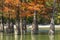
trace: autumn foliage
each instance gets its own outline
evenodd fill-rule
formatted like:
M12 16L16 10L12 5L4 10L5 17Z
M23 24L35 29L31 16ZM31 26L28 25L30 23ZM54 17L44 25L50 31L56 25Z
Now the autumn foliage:
M33 11L35 11L33 10L38 11L39 14L47 14L47 11L45 11L49 9L45 8L45 4L46 0L34 0L30 2L22 2L19 0L5 0L4 3L4 10L3 8L4 15L5 17L9 17L6 15L9 15L10 12L10 17L12 18L16 18L17 10L19 11L19 16L23 17L27 16L25 17L32 16L33 16ZM43 10L42 11L42 12L39 11Z

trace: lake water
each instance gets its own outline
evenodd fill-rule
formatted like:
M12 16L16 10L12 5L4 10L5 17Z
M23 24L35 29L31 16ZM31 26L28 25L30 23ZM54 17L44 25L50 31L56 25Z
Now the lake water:
M6 34L0 33L0 40L60 40L60 34L50 35L44 34L32 35L27 35L29 34L25 35L18 35L10 34Z

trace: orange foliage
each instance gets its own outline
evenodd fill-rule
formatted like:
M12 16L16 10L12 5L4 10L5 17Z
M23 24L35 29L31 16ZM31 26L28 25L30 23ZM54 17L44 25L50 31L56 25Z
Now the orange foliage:
M4 11L3 9L4 12L8 12L9 8L8 7L4 7Z
M5 0L5 3L7 3L16 6L19 5L19 7L20 9L18 10L23 11L20 15L21 17L24 17L24 16L32 16L33 14L31 14L31 11L37 10L36 11L38 11L44 8L44 4L39 4L35 2L41 2L42 3L46 2L44 0L34 0L35 1L29 2L29 3L22 2L21 4L20 0ZM8 7L4 7L4 12L8 12L8 10L13 10ZM12 17L11 18L14 18L14 15L16 15L16 12L15 11L16 11L17 7L15 7L16 9L14 9L15 10L14 12L11 12L12 13ZM27 11L24 12L25 8ZM46 12L42 12L42 13L46 13ZM45 10L45 9L44 10ZM15 17L16 17L16 16Z
M35 3L33 2L29 3L28 4L28 5L33 6L35 6Z

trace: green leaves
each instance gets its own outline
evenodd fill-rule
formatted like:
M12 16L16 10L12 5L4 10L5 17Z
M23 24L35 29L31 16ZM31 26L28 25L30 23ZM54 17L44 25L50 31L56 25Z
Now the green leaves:
M52 6L52 2L46 2L46 6L48 7Z

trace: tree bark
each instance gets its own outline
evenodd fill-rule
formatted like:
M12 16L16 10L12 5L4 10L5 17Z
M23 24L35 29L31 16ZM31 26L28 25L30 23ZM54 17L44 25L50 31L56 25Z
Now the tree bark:
M24 17L23 22L23 29L25 35L27 31L26 22L26 17Z
M8 25L7 23L8 26L6 30L7 33L11 33L10 21L10 12L9 10L9 15L7 16L9 16L7 21Z
M33 34L37 34L38 32L38 28L37 17L37 11L34 11L33 21L32 28L32 32Z
M19 14L20 16L19 5L17 5L16 11L16 15L17 27L17 34L19 35L21 33L20 30L20 18Z
M11 24L11 30L13 34L14 32L14 25L13 20Z
M20 32L20 21L18 21L17 24L17 31L18 29L17 33L19 36Z
M54 35L55 31L55 27L53 18L51 18L50 28L49 33L50 35Z
M20 30L20 18L18 13L17 16L17 34L19 35L21 33Z
M24 19L20 18L20 26L21 36L23 33L23 20Z
M2 23L3 33L4 31L4 23L3 12L2 14Z
M56 4L56 0L54 0L53 5L53 13L52 11L51 21L49 33L51 35L55 34L55 30L54 19L54 15L56 7L55 8Z

